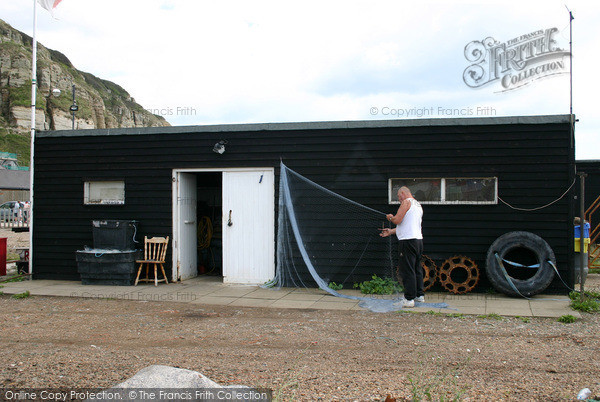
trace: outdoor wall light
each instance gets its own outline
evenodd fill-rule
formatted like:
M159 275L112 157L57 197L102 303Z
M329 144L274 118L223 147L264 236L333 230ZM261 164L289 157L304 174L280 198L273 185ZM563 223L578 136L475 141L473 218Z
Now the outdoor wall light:
M220 140L219 142L215 144L213 148L213 152L220 154L223 154L225 151L225 144L227 144L227 141L225 140Z

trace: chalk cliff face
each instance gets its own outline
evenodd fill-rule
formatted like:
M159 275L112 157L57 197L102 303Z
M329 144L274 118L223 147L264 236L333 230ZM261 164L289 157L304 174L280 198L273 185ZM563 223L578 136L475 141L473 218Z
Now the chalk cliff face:
M66 56L59 52L46 48L38 43L38 66L37 71L38 93L36 104L36 129L41 130L72 129L72 116L69 108L72 104L72 86L76 85L76 101L79 108L75 115L75 129L134 127L170 126L166 120L145 110L119 85L78 70L74 67ZM14 28L0 19L0 136L20 134L29 136L30 118L32 38ZM61 90L61 95L56 97L49 96L54 88ZM19 151L12 149L0 149L0 151L13 152ZM0 141L0 147L6 147L5 142Z

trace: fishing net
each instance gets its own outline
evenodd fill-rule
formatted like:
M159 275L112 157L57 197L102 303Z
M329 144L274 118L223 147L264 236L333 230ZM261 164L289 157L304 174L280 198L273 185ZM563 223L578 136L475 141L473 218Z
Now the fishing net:
M396 262L397 241L394 235L386 238L379 237L380 229L389 226L384 213L352 201L317 184L288 168L282 162L280 177L276 277L267 285L275 288L286 287L319 288L334 296L360 300L360 305L371 310L384 312L402 309L399 305L394 305L403 294ZM424 306L443 307L431 304L419 303Z

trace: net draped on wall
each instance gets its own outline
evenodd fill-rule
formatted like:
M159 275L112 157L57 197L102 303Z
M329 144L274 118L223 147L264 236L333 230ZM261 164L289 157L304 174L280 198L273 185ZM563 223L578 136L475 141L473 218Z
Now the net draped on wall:
M396 265L396 252L397 242L394 236L383 238L379 236L380 229L389 225L386 219L386 214L355 202L331 191L311 181L287 167L282 162L280 173L276 276L268 285L275 288L286 287L318 287L334 296L360 300L362 306L377 311L391 311L401 309L392 305L402 294L396 288L390 296L363 295L351 290L358 284L372 280L374 274L378 279L400 281Z

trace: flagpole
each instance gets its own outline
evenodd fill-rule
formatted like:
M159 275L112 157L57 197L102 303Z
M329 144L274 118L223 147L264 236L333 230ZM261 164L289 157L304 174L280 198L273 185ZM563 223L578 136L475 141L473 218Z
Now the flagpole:
M35 139L36 117L37 73L37 41L36 37L37 17L37 0L33 0L34 5L33 10L33 25L32 48L32 77L31 81L32 85L31 92L31 133L30 156L30 207L28 219L29 225L29 274L33 274L33 233L34 225L33 221L34 207L34 159Z

